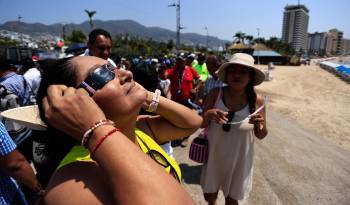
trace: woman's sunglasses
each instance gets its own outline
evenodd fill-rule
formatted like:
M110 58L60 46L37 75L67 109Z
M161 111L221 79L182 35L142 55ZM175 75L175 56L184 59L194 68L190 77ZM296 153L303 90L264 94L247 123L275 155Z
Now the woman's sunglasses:
M233 119L235 112L231 111L229 111L227 117L228 119L227 123L223 124L222 127L223 131L228 132L230 131L231 125L229 124Z
M249 115L244 119L240 121L236 122L232 122L233 116L234 118L234 113L233 111L229 111L228 116L227 115L228 120L227 123L226 123L222 125L222 129L226 132L229 132L231 126L229 125L236 124L240 124L245 121L250 119L251 116L258 113L259 112L264 108L268 98L266 97L268 96L264 96L264 104L257 109L256 111Z
M150 157L160 165L167 169L170 168L169 173L170 174L178 181L181 182L177 173L175 170L168 161L161 153L156 150L152 149L150 149L147 153Z
M171 164L164 156L164 155L159 152L159 151L152 149L140 138L139 138L142 143L147 149L148 151L145 153L148 155L156 162L167 170L169 174L171 174L175 179L181 183L181 179L180 177L173 166Z
M105 64L101 66L99 66L90 73L89 73L87 77L78 87L84 89L88 92L90 96L93 96L96 91L100 89L109 82L115 78L115 75L114 70L116 69L113 65L109 64Z

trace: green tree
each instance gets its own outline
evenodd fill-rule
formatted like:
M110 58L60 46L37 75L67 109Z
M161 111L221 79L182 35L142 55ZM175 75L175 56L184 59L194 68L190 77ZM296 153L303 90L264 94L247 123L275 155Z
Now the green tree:
M248 42L248 45L251 46L253 45L254 41L253 42L254 37L251 35L246 35L245 38Z
M90 11L86 9L85 10L85 11L87 14L89 18L89 20L91 31L93 28L93 24L92 17L98 12L94 11Z
M235 44L236 43L243 43L241 44L245 45L245 41L244 40L246 36L246 34L242 32L238 31L240 32L236 32L234 36L233 36Z
M0 39L0 46L5 47L13 47L18 46L21 44L17 41L8 39L9 38L3 38L5 39Z
M70 37L67 39L71 42L69 43L85 43L87 38L83 32L79 30L73 30Z
M276 37L271 37L269 40L265 41L266 46L267 46L275 50L283 55L287 56L291 56L295 54L296 53L293 48L292 48L290 44L286 44L281 41Z
M167 45L167 49L169 50L173 50L175 47L174 41L172 39L168 41Z
M255 38L254 41L255 43L259 43L266 44L266 42L265 38L259 37L261 38Z

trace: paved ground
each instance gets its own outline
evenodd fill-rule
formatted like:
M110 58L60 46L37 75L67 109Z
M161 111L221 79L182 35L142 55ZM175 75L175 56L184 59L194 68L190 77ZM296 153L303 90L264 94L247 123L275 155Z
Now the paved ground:
M335 204L340 205L350 205L350 152L343 149L327 141L322 137L317 135L294 122L270 110L268 113L268 122L269 134L266 139L260 141L256 140L254 170L254 178L253 189L248 200L240 203L253 205L296 204L302 205L306 204L329 205ZM193 162L188 159L188 148L175 147L174 155L182 169L184 177L184 185L191 195L197 204L205 204L199 184L201 165ZM224 204L223 194L219 194L218 204ZM198 132L191 136L190 141L198 134Z

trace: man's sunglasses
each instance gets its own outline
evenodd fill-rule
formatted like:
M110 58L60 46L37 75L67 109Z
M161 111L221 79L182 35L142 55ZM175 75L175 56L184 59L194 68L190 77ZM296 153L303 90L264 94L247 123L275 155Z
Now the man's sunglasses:
M115 78L115 75L114 70L116 69L113 65L109 64L105 64L103 65L98 67L88 74L87 78L77 87L82 88L83 88L88 92L90 96L93 96L96 91L100 89L109 82Z

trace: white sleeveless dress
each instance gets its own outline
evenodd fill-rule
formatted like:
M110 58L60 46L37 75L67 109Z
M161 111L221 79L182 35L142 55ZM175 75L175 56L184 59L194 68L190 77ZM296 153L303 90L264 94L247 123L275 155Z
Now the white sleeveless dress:
M210 124L208 128L209 152L208 161L203 165L200 182L204 193L216 193L219 189L223 191L225 198L228 197L238 200L244 199L248 197L252 187L253 160L254 154L254 142L253 125L248 123L248 119L245 118L250 114L248 105L236 112L232 121L233 122L238 122L244 120L242 123L236 124L232 124L229 132L222 131L222 124L218 124L213 121ZM225 111L229 111L222 101L222 94L215 107Z

